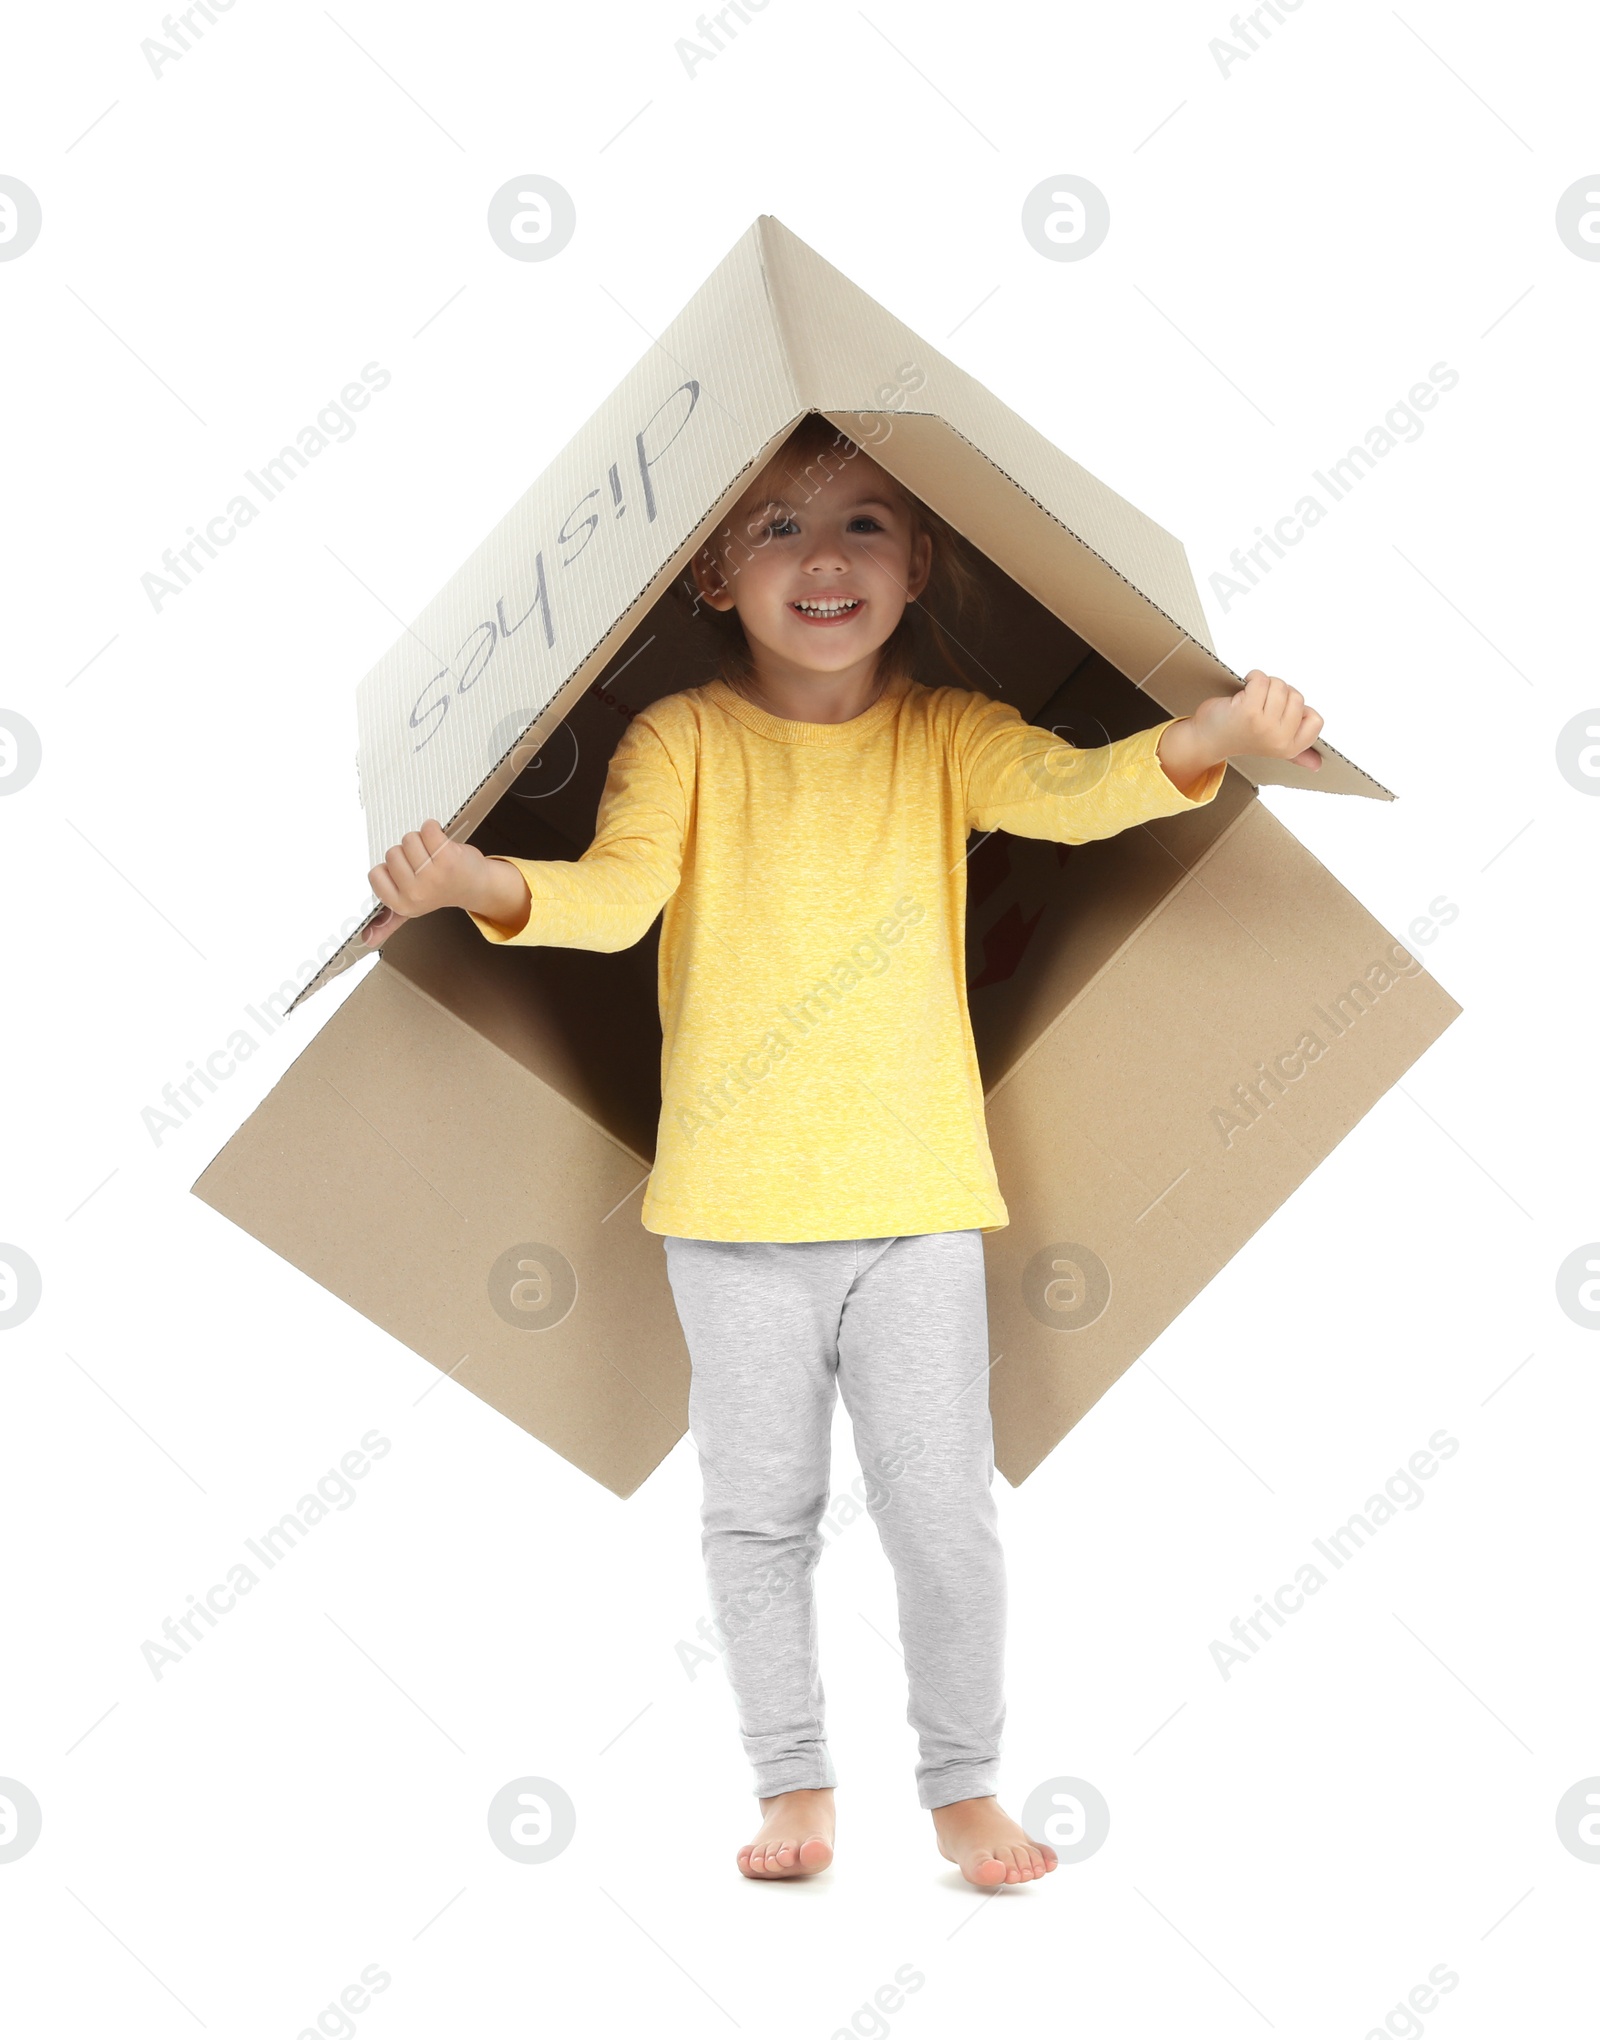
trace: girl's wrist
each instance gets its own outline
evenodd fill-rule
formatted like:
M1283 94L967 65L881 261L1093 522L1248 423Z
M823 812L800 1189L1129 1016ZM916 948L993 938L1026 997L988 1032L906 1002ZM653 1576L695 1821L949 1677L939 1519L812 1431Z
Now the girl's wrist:
M529 921L529 908L534 905L529 883L516 868L503 857L485 857L484 874L494 895L487 918L514 932L520 932Z
M517 867L502 857L486 856L480 869L475 875L474 897L463 902L467 909L500 926L519 931L526 923L531 903L531 896L524 877Z
M1221 761L1199 735L1192 717L1183 717L1170 723L1157 741L1156 756L1168 778L1181 793L1188 794Z

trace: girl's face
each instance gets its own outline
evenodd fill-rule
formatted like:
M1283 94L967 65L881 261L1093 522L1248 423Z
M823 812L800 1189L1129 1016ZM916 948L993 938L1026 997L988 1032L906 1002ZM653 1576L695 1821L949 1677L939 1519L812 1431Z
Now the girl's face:
M737 610L759 674L842 674L857 667L870 675L879 649L896 628L909 601L922 594L931 568L932 544L926 533L913 537L909 511L896 483L862 451L849 456L821 455L798 480L780 472L742 500L721 534L694 559L693 572L703 600L718 611Z

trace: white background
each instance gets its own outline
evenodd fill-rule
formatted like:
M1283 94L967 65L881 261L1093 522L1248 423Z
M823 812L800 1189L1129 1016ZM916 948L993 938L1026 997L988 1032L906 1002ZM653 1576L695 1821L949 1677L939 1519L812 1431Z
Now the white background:
M1568 252L1553 228L1559 194L1600 168L1592 107L1600 28L1586 10L1309 0L1223 75L1221 7L929 9L774 1L690 77L688 8L239 4L153 77L153 8L24 9L8 26L0 168L38 193L44 233L1 277L5 707L39 729L42 769L0 808L12 990L1 1234L42 1268L43 1303L0 1342L6 1657L0 1763L43 1807L40 1842L0 1871L7 2025L32 2036L587 2031L954 2034L1047 2018L1097 2036L1411 2033L1396 2005L1440 1963L1460 1980L1419 2022L1429 2039L1577 2029L1600 1876L1557 1838L1557 1799L1600 1769L1593 1589L1598 1341L1558 1307L1556 1267L1600 1231L1594 1188L1594 801L1556 771L1557 732L1600 700L1593 621L1597 265ZM888 1569L864 1521L826 1552L819 1587L841 1826L835 1869L806 1885L751 1885L733 1867L756 1816L721 1667L687 1678L674 1648L706 1610L688 1442L624 1505L432 1369L190 1195L190 1183L372 963L314 999L181 1128L156 1144L140 1116L369 898L354 769L353 687L762 211L771 213L1185 543L1222 657L1289 677L1395 804L1267 790L1267 804L1398 935L1442 895L1458 911L1418 953L1465 1013L1019 1491L997 1482L1012 1585L1004 1801L1068 1774L1105 1793L1112 1830L1092 1859L990 1899L942 1864L915 1798ZM394 378L339 444L159 614L140 580L372 359ZM393 1447L331 1519L158 1682L140 1650L374 1426ZM1440 360L1460 383L1272 575L1225 610L1208 581ZM1209 1649L1442 1426L1460 1449L1329 1587L1227 1681ZM573 1844L542 1867L514 1865L488 1839L489 1798L526 1774L558 1780L578 1808ZM483 228L490 193L532 171L573 193L578 232L549 263L509 261ZM1110 238L1083 263L1044 260L1019 230L1025 194L1068 171L1106 192ZM374 1962L392 1981L352 2022L325 2009ZM861 2009L907 1963L924 1981L887 2017ZM836 1485L856 1472L841 1418Z

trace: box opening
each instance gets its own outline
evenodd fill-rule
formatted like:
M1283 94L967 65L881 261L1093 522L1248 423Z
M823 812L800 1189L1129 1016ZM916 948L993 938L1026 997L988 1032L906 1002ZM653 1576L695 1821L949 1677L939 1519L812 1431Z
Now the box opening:
M1193 814L1144 825L1104 842L1067 846L997 833L969 838L967 960L969 1003L986 1094L1007 1076L1164 901L1255 792L1231 771L1215 801ZM656 1144L661 1043L656 978L659 921L639 944L621 953L489 945L463 914L431 915L397 932L381 954L413 984L552 1088L649 1167ZM480 851L575 860L592 839L607 764L630 718L658 698L705 682L716 666L717 648L670 586L469 838ZM1166 719L1169 713L975 547L970 548L987 597L982 617L951 650L975 685L1082 748L1101 745ZM955 674L937 657L917 676L929 684L955 684Z

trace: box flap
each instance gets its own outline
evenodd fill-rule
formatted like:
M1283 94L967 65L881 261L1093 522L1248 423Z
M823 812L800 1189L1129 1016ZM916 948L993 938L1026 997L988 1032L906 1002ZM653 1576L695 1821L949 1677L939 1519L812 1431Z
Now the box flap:
M689 1361L673 1306L660 1239L638 1226L638 1199L649 1163L537 1073L564 1018L503 1007L488 1039L433 997L387 954L406 938L419 979L436 981L447 964L431 944L467 925L463 917L439 915L404 930L192 1186L197 1196L617 1495L627 1497L686 1431Z
M1119 946L1108 951L1094 916L1150 861L1144 837L1159 830L1175 845L1188 818L1170 819L1073 852L1088 918L1089 974L1069 1002L1018 1056L1008 1035L1004 1069L985 1072L988 1130L1012 1223L986 1240L997 1466L1018 1485L1459 1015L1462 1007L1253 796Z

